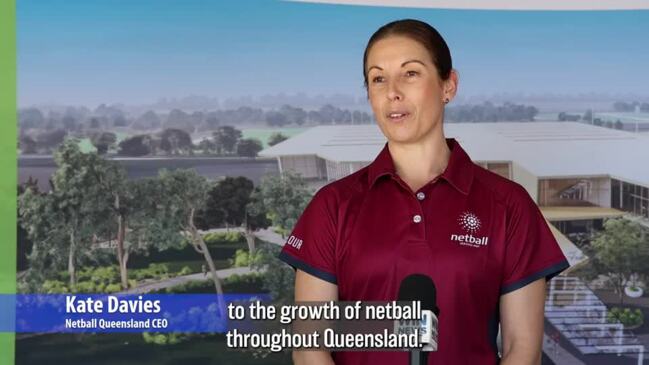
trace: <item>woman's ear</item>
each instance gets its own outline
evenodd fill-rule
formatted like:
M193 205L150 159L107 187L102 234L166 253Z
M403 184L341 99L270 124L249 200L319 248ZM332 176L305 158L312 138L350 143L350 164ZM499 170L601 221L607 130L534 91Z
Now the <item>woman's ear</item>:
M451 100L456 96L459 80L459 76L456 70L452 68L448 79L444 81L444 98L449 98L447 99Z

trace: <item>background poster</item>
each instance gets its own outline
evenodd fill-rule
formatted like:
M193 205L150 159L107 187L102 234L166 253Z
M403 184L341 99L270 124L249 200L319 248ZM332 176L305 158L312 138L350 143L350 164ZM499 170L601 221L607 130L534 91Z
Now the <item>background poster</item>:
M3 232L18 231L7 235L3 266L18 270L2 276L2 293L214 293L265 293L279 301L290 300L293 270L274 257L315 189L366 166L383 146L363 89L362 54L369 36L380 26L394 19L417 18L432 24L445 37L460 76L459 93L446 110L446 133L461 140L474 161L525 186L540 206L573 267L565 276L553 280L548 292L543 364L636 364L649 347L648 242L649 212L649 52L646 46L649 14L643 2L585 6L575 1L558 5L530 3L526 8L506 9L497 2L459 9L446 2L413 3L365 2L205 1L21 1L3 4L3 79L2 112L13 125L3 125ZM196 362L290 364L290 354L227 350L221 335L119 334L19 334L15 335L15 364L51 361L75 364ZM13 348L14 335L1 334L7 348Z

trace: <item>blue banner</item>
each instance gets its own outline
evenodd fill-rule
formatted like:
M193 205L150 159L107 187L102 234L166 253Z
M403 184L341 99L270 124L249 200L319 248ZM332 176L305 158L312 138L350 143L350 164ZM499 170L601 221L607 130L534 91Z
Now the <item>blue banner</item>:
M231 303L240 304L252 301L270 301L269 295L253 294L228 294L220 296L215 294L166 294L144 295L70 294L30 294L8 295L0 295L0 308L3 312L0 321L0 332L68 333L83 332L103 333L118 332L182 332L205 333L225 333L229 327L227 312L227 305ZM15 317L7 314L12 314L15 310Z

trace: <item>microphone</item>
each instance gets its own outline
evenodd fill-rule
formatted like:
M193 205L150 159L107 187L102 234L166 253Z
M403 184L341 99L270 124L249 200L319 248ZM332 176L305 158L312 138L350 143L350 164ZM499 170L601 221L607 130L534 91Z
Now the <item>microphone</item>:
M400 285L398 295L398 301L408 301L406 302L419 301L421 305L422 320L414 324L419 331L420 335L420 342L424 346L420 349L414 349L410 350L410 365L423 365L427 364L428 356L428 351L437 351L437 347L438 331L437 333L439 309L436 304L436 288L433 281L429 276L422 274L411 274L404 278ZM412 324L397 323L398 331L404 331L404 327L412 327Z

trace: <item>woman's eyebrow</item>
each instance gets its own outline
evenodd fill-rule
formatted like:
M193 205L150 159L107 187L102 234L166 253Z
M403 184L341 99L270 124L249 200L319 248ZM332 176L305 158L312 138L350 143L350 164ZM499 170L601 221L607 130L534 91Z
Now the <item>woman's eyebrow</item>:
M401 66L402 67L410 63L418 63L422 65L423 66L427 66L422 61L415 59L411 59L413 60L408 60L402 63ZM378 69L378 70L382 71L384 70L380 67L375 65L371 66L370 66L367 71L368 72L374 68Z
M413 62L421 64L422 66L426 66L422 61L415 59L410 60L406 61L401 64L401 67L403 67L407 64L409 63L413 63Z

